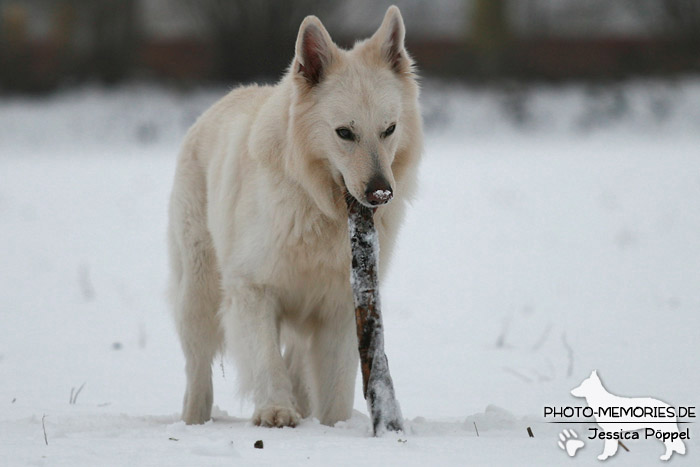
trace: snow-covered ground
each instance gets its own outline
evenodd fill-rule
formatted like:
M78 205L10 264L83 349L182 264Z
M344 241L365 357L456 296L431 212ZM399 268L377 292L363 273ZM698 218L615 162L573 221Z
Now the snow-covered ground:
M606 88L471 89L426 87L424 102L428 134L420 194L408 216L382 297L391 370L408 431L372 439L358 381L355 417L331 429L308 419L295 429L264 429L250 425L251 406L235 398L235 370L225 359L215 365L215 420L203 426L186 426L178 420L184 384L183 360L164 297L167 266L165 250L166 207L178 145L192 119L226 90L205 90L183 94L147 86L67 91L45 99L0 98L0 465L490 465L595 465L604 441L586 439L588 426L545 423L543 406L586 406L568 393L595 368L610 391L625 396L651 396L680 407L700 404L700 80L685 80L678 83L640 82ZM630 451L619 450L610 465L656 465L664 449L660 441L625 441ZM576 428L587 445L572 459L556 445L560 429ZM698 465L698 425L691 424L686 456L673 455L674 465ZM252 447L257 439L265 442L262 450Z

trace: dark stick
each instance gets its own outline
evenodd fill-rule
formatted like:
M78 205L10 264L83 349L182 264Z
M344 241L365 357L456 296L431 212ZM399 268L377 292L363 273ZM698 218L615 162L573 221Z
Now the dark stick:
M396 400L387 360L384 350L382 318L380 308L378 281L378 238L374 223L372 210L364 206L348 195L346 199L348 208L348 224L352 255L351 282L355 307L356 322L364 396L367 401L375 437L386 431L403 431L401 410Z

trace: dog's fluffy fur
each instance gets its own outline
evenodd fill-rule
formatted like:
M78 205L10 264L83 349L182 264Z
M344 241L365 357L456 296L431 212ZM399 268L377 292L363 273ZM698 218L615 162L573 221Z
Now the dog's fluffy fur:
M175 319L186 361L187 382L182 417L187 424L203 423L211 417L212 397L211 367L216 353L225 350L235 358L242 391L252 396L255 406L254 423L267 426L294 426L301 418L312 415L328 425L351 417L358 358L354 311L349 277L350 259L345 192L366 205L378 206L374 217L381 245L380 264L385 272L406 204L415 189L416 170L422 149L422 128L418 104L418 88L404 44L404 24L397 7L390 7L377 33L349 50L338 49L317 17L309 16L301 24L292 65L278 85L241 87L232 91L201 116L187 134L178 162L170 206L169 240L171 263L171 290ZM382 198L372 203L369 188L374 187Z

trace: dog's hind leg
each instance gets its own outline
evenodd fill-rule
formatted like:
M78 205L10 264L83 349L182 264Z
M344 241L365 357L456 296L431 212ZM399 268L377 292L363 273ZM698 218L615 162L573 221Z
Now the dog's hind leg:
M198 180L191 171L187 173L187 167L184 163L178 169L178 174L171 204L169 234L170 238L171 276L170 293L173 303L176 324L186 362L186 388L183 404L182 419L188 424L201 424L210 419L213 400L212 373L212 360L221 347L222 339L217 311L220 301L219 274L215 255L210 237L206 228L204 190L196 186Z
M221 346L221 337L218 318L216 313L219 303L218 280L214 275L216 271L213 264L213 258L201 251L200 264L189 274L185 274L186 278L182 282L177 313L178 330L186 362L186 374L187 384L183 404L182 419L188 424L201 424L210 419L213 400L212 371L212 360Z
M604 443L604 449L602 454L598 456L598 460L604 460L613 455L617 452L618 448L618 440L612 439L606 439Z
M666 449L665 453L659 458L662 460L669 460L674 452L684 455L686 451L686 447L682 440L678 439L672 440L674 441L669 440L665 441L664 445ZM677 427L675 430L671 430L677 432Z

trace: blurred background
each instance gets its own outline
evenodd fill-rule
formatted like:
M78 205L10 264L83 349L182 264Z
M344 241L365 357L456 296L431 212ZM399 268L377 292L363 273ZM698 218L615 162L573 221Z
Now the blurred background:
M700 71L700 0L444 0L346 1L301 0L0 0L0 89L4 92L40 93L89 81L115 84L131 80L149 80L188 85L205 82L233 83L253 79L263 81L278 79L293 56L293 44L301 19L311 13L320 17L338 44L350 47L354 40L372 33L387 6L394 2L400 7L407 26L407 45L425 76L475 82L497 79L562 81L567 80L611 80L639 76L667 76Z
M426 138L419 193L408 212L382 295L392 373L406 418L438 420L434 425L417 423L416 433L456 433L465 440L445 448L436 435L403 452L416 464L435 463L434 455L458 447L471 451L453 465L461 465L477 452L492 454L473 442L486 439L488 426L504 428L502 413L509 410L510 441L525 439L525 429L512 420L541 414L542 405L572 405L570 390L595 368L613 393L652 395L675 405L697 406L700 383L697 331L700 325L700 0L285 0L0 0L0 419L0 434L17 466L43 462L42 414L46 414L53 463L68 465L124 465L126 452L178 457L171 465L210 464L212 440L229 450L229 430L215 425L203 432L176 427L173 438L190 437L200 449L185 452L163 436L162 426L178 420L184 386L183 360L165 296L168 267L166 244L167 206L178 152L186 131L203 111L240 82L277 82L292 59L298 26L308 13L319 16L337 43L346 47L376 31L389 3L399 5L407 27L407 47L418 65ZM233 438L260 437L245 424L253 408L237 404L234 367L224 358L214 368L217 416L243 417ZM540 465L557 465L556 432L547 438L537 433L538 442L498 451L525 459L553 456ZM310 451L330 455L349 439L343 429L322 434ZM640 443L631 447L627 465L641 465L658 445ZM448 423L486 410L495 420L478 422L481 438L473 436L473 422ZM358 387L355 409L367 410ZM85 383L77 405L71 393ZM284 463L300 453L284 449ZM362 439L365 424L351 432ZM125 439L140 447L124 450ZM696 457L675 460L697 465ZM698 454L700 436L689 452Z

